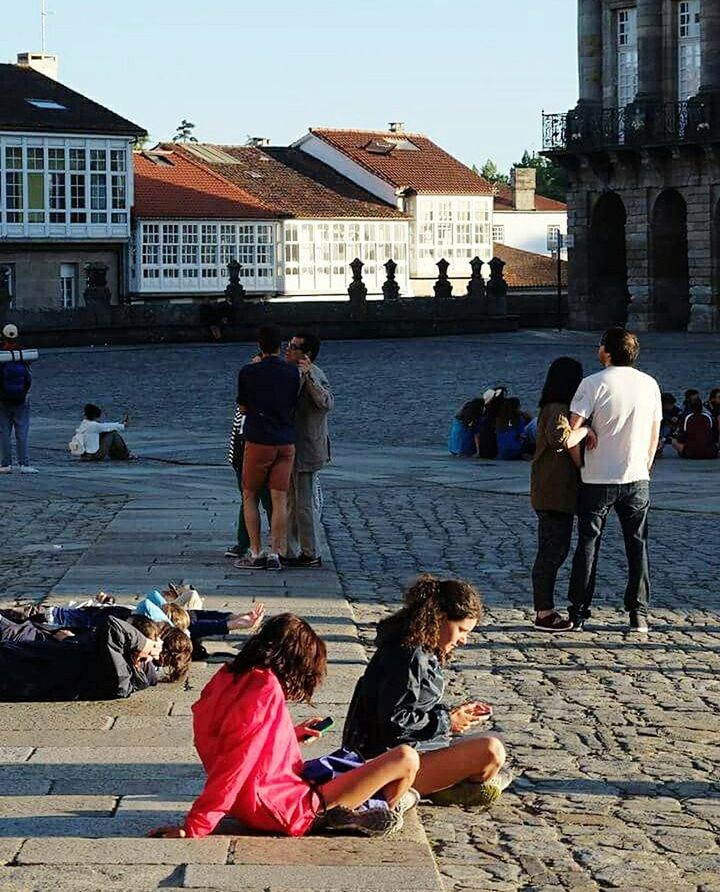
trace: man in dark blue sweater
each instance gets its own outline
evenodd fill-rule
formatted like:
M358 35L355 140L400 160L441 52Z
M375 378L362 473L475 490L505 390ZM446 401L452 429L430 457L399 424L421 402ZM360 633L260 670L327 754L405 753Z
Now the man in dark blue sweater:
M300 375L297 367L280 358L281 337L279 329L274 324L260 327L258 332L259 358L243 367L239 372L237 402L245 417L243 432L245 443L242 477L244 517L250 541L250 553L234 563L239 569L256 569L281 570L280 554L285 552L287 533L287 495L295 454L295 437L294 416L300 388ZM258 504L259 494L265 485L269 487L272 503L270 548L266 556L262 552Z

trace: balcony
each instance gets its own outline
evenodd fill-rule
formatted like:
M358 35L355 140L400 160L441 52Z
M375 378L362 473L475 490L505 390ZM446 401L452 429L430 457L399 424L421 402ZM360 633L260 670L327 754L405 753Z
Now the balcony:
M716 133L711 126L710 110L704 102L697 100L683 102L664 103L638 102L618 108L580 107L563 114L543 114L543 151L560 153L622 148L635 148L707 143Z

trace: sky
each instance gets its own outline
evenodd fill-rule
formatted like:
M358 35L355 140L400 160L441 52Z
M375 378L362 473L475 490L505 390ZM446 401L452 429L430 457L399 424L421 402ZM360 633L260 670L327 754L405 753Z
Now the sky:
M424 133L465 163L481 166L488 157L506 171L525 151L541 148L541 113L567 111L577 100L576 45L576 0L264 0L64 0L47 0L47 50L60 56L60 81L148 129L152 141L171 138L183 117L195 123L197 139L208 142L244 143L249 135L267 137L275 145L287 145L313 126L384 129L389 121L403 121L407 130ZM0 1L3 25L0 35L0 61L15 61L17 52L41 49L40 0Z

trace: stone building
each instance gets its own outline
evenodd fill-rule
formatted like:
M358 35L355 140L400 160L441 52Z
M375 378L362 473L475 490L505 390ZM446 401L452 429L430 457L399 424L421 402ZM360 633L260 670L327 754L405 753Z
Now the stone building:
M720 38L720 1L704 0L579 0L579 98L577 106L565 114L543 116L544 153L565 167L569 172L568 228L575 241L569 257L570 324L577 327L596 328L621 322L640 330L717 331L720 327Z
M134 141L146 134L142 128L41 73L48 68L48 54L22 54L20 65L0 64L0 303L17 309L70 308L83 305L83 278L88 266L104 269L112 303L118 303L127 292L131 209L133 202L132 158ZM37 61L42 70L32 67Z

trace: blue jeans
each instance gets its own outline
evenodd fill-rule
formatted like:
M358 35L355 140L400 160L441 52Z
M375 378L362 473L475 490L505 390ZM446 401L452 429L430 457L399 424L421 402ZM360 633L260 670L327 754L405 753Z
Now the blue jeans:
M27 399L21 405L13 405L0 401L0 465L6 467L12 465L12 458L11 435L14 427L15 432L17 457L19 465L29 465L28 436L30 420L30 405Z
M614 509L621 525L628 564L628 577L625 592L624 604L627 611L646 616L650 597L649 563L647 550L649 497L649 481L638 481L624 484L581 484L578 507L578 542L573 560L569 591L570 613L573 618L584 618L590 616L590 607L595 588L599 548L609 512Z

